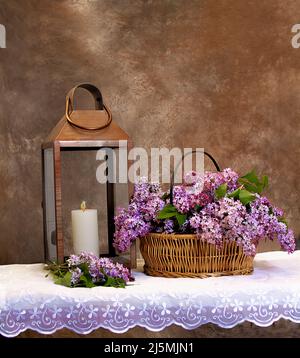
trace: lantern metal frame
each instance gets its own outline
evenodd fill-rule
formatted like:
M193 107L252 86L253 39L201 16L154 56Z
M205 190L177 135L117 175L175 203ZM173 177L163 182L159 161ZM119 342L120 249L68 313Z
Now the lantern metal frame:
M127 133L124 131L112 120L109 125L99 130L84 130L77 128L68 121L65 114L46 139L42 145L42 169L43 191L43 201L42 205L43 209L44 236L45 252L45 261L49 260L49 239L56 248L56 256L57 262L61 263L65 260L64 249L64 237L62 207L62 173L61 169L62 161L61 154L63 150L95 150L103 148L117 149L126 146L128 152L134 146ZM116 254L113 246L114 226L114 218L115 200L114 193L115 189L113 183L107 182L106 187L107 214L108 226L108 247L109 251L108 256L115 256ZM72 118L76 123L80 123L81 118L89 117L94 124L99 123L99 114L103 114L104 110L77 110L72 113ZM130 250L130 260L129 264L131 268L136 267L136 245L134 242ZM128 195L130 196L133 187L128 182Z

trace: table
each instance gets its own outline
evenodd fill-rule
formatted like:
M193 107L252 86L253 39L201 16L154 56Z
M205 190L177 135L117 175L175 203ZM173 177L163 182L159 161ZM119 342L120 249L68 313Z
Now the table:
M55 285L50 277L45 278L46 271L43 270L43 264L0 266L0 334L9 337L17 336L21 332L30 329L43 334L51 334L64 327L81 334L87 334L99 328L104 328L115 333L122 333L134 327L144 327L149 330L158 332L174 324L190 331L210 322L221 327L230 328L247 321L262 327L268 326L282 318L296 323L300 323L300 250L291 255L283 252L272 252L257 254L254 264L254 274L246 276L231 276L203 279L174 279L150 277L138 271L134 271L136 280L124 289L98 287L89 289L85 288L73 289Z

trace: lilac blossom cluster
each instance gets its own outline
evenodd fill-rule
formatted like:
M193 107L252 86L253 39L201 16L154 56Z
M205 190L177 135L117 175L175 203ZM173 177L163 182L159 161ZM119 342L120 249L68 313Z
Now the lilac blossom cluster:
M272 239L277 238L283 250L287 251L290 253L295 250L295 241L292 231L287 228L286 224L280 222L280 211L273 210L268 200L264 197L259 197L250 204L249 212L244 205L238 200L234 200L230 198L224 198L205 207L199 213L195 213L190 219L190 226L194 228L200 239L205 240L220 247L224 241L236 241L238 245L242 247L245 254L250 256L254 256L256 252L256 247L259 240L267 238Z
M127 282L132 280L131 274L128 268L119 263L114 263L108 258L98 258L95 254L83 252L79 255L71 255L67 261L69 269L71 273L71 285L77 285L84 274L82 266L84 264L87 266L88 272L92 279L93 283L98 284L106 281L107 276L114 278L119 278Z
M230 192L236 189L238 185L238 174L228 167L221 172L207 172L202 176L194 172L187 173L184 178L184 185L179 185L174 187L174 196L173 201L174 205L179 212L184 214L193 211L197 205L198 206L203 207L210 203L214 200L214 190L224 183L227 183L229 193Z
M221 184L226 184L227 195L231 193L240 187L238 174L228 167L221 172L205 172L202 176L194 172L187 173L183 184L174 186L173 191L173 205L179 215L184 215L185 220L180 226L174 218L158 219L157 215L165 206L170 204L169 192L163 194L158 184L150 184L144 179L135 185L134 195L127 209L121 209L115 219L116 228L114 246L121 252L127 250L133 241L146 235L150 232L179 233L196 233L200 239L220 247L227 241L234 241L243 248L245 254L251 256L255 255L258 242L263 239L278 240L283 250L292 253L295 249L295 239L293 233L283 221L283 211L271 205L267 198L255 193L255 200L245 206L239 199L226 196L220 199L216 198L215 191Z
M135 185L133 197L127 209L119 209L116 217L115 218L115 227L116 231L114 239L114 247L118 249L121 252L126 251L130 246L132 242L138 238L143 237L153 229L155 225L157 213L162 209L165 203L162 199L162 194L160 186L158 183L148 183L145 178L141 178L139 182Z

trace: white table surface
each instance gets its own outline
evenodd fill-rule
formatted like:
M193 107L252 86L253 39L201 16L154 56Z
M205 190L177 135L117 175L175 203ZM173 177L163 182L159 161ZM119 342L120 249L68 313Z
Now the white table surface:
M117 333L122 333L135 326L141 326L153 331L159 331L173 324L192 329L207 323L213 323L225 328L229 328L248 320L260 326L268 326L282 317L300 323L300 250L291 255L283 252L271 252L257 254L254 263L254 273L246 276L231 276L202 279L178 278L159 278L147 276L141 272L133 271L136 281L131 283L124 289L100 287L90 288L71 288L55 285L50 277L45 277L47 271L43 270L44 264L0 266L0 334L7 336L14 336L27 329L32 329L41 333L50 334L62 328L68 328L78 333L86 334L100 327L105 328Z

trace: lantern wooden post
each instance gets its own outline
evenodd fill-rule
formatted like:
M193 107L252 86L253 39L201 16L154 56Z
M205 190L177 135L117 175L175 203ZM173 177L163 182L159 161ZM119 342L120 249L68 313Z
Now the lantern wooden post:
M61 156L60 145L58 141L54 141L54 172L55 194L55 208L56 230L57 256L58 262L64 262L64 247L63 234L62 211L62 201L61 178Z
M46 236L47 231L46 222L46 211L45 207L46 199L45 180L45 153L43 149L43 147L41 153L42 173L42 201L41 205L43 210L43 219L44 247L44 261L46 261L49 255L48 251L47 238L47 234Z
M136 268L137 266L137 245L136 241L134 241L131 246L130 249L130 260L131 268ZM133 192L133 183L131 183L128 179L128 198L130 202ZM127 145L127 155L129 155L130 151L133 147L133 142L130 140L128 140ZM132 163L132 161L130 160L128 160L128 165L129 167Z

